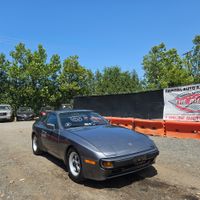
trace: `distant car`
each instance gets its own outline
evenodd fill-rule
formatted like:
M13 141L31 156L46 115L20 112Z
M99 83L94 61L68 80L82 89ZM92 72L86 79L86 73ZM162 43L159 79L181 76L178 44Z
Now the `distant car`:
M17 111L16 115L16 119L17 121L21 121L34 120L35 114L33 110L31 109L33 108L27 107L19 107L19 109Z
M49 112L53 111L54 109L54 108L50 106L45 106L47 107L42 107L40 110L39 115L40 117L44 116Z
M67 167L70 178L76 182L80 182L86 179L103 180L135 172L151 166L154 162L159 152L153 141L146 136L125 128L110 125L107 120L95 112L87 110L70 110L66 111L61 111L50 112L45 116L44 116L34 123L32 133L32 149L34 154L39 155L44 151L49 153L64 161L64 162Z
M0 121L12 121L10 122L14 121L14 113L10 105L6 104L0 104Z

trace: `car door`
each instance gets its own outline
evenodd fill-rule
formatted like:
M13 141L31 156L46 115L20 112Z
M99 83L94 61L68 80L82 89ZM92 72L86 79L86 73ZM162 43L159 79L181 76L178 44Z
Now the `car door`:
M53 155L58 157L58 144L59 132L59 128L58 124L57 115L54 113L49 113L45 122L44 123L43 130L42 128L41 134L42 142L44 146L47 150L49 153L53 154Z

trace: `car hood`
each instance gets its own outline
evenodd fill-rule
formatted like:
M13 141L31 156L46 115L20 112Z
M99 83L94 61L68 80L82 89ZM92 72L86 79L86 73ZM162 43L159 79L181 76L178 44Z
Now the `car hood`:
M70 132L82 138L94 146L106 156L120 156L125 155L132 154L156 148L153 142L153 141L148 138L148 137L130 130L125 128L118 127L116 126L107 125L105 126L96 126L88 127L74 128L70 129Z

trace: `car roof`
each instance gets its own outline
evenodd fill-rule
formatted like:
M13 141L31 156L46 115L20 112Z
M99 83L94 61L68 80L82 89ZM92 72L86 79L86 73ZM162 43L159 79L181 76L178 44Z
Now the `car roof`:
M81 109L65 109L61 110L52 111L49 113L56 113L57 114L71 112L90 112L93 110Z

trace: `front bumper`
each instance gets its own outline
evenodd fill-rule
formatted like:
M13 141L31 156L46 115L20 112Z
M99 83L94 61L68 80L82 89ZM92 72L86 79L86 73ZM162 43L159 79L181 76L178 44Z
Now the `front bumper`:
M6 114L1 114L0 117L0 121L9 120L11 120L12 116L10 114L4 113Z
M24 115L17 115L17 120L20 121L24 121L33 120L34 118L34 116L30 115L32 116Z
M114 163L114 167L111 169L105 169L100 166L100 163L98 163L94 166L83 163L83 173L85 178L96 180L104 180L124 175L136 172L146 168L150 166L155 163L155 158L158 156L159 152L158 150L152 150L154 151L149 151L141 152L136 154L107 159L102 159L105 161L110 161Z

